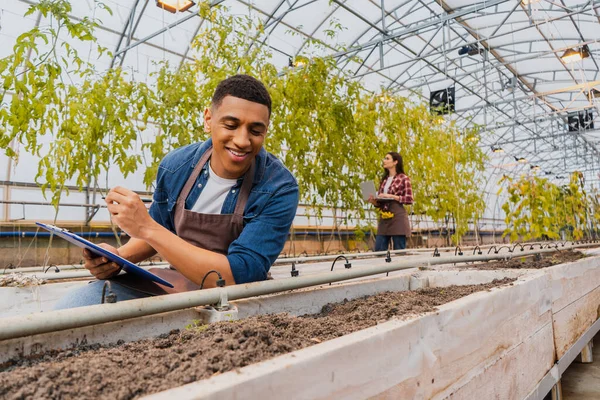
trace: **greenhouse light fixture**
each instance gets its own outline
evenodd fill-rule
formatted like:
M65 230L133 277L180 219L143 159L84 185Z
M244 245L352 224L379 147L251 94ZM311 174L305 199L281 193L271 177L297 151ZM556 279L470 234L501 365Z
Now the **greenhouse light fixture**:
M584 45L578 50L571 48L567 49L561 57L561 60L566 64L584 60L582 59L590 57L590 54L588 45Z
M515 161L517 161L519 163L527 163L527 159L523 157L518 157L520 158L514 157Z
M596 89L597 88L592 88L590 92L591 97L596 98L600 98L600 90Z
M504 150L500 147L496 147L492 146L492 152L495 153L504 153Z
M530 166L530 169L534 171L539 171L540 169L541 168L537 165L534 165Z
M472 56L484 53L484 49L479 47L477 44L471 44L462 47L458 50L458 54L462 56L466 55Z
M186 0L156 0L156 6L162 9L172 13L181 12L185 11L192 7L192 6L196 4L192 1Z
M288 67L292 68L301 67L307 65L307 60L303 58L296 58L295 60L290 57L288 59Z

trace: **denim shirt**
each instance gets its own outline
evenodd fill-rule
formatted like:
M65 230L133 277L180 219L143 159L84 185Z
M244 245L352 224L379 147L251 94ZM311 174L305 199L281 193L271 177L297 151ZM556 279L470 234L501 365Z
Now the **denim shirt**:
M294 177L277 158L262 148L255 158L256 165L252 188L244 212L244 226L240 235L229 247L227 256L236 284L265 280L269 270L283 248L297 209L299 198L298 186ZM196 143L179 148L167 154L159 166L156 187L150 212L151 218L175 234L174 221L175 206L179 195L194 168L204 153L212 144L212 139L202 143ZM185 202L185 208L191 210L208 180L208 162L197 179L193 188ZM221 214L233 214L243 179L241 177L230 190L222 207Z

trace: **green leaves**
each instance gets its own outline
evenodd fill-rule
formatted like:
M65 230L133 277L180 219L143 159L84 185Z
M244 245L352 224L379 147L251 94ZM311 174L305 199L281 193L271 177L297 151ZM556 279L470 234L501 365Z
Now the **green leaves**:
M65 0L42 0L27 12L40 12L57 21L52 30L34 29L19 36L13 56L0 60L0 83L5 91L18 93L0 107L0 126L7 128L0 138L0 147L12 158L17 154L9 145L13 140L35 154L41 153L40 137L51 135L51 146L43 151L36 180L51 191L56 205L67 180L75 180L80 187L88 185L115 164L123 175L131 174L143 166L136 144L140 133L151 124L159 132L141 146L150 156L144 168L144 182L148 187L154 181L159 161L172 149L209 138L203 127L203 110L210 105L212 95L219 81L238 73L250 74L264 82L272 96L273 108L266 148L280 158L298 180L302 202L314 205L318 215L324 207L346 210L344 219L365 217L365 204L360 195L359 183L368 179L378 182L383 171L381 163L386 152L397 151L404 157L405 169L412 180L416 203L410 211L447 223L452 219L456 226L456 242L482 214L484 205L478 176L483 168L484 156L477 144L480 139L476 128L463 132L453 123L431 117L427 107L386 91L371 93L348 72L339 69L335 58L320 58L326 44L311 39L294 61L294 67L273 64L269 47L263 46L264 28L260 22L238 15L230 15L222 6L210 7L207 1L200 3L200 15L205 20L191 46L192 61L175 66L160 62L147 83L134 81L119 68L100 73L79 57L74 45L62 41L64 54L58 58L54 50L62 29L72 40L95 42L94 30L99 20L70 21L70 3ZM336 20L327 28L326 37L333 38L344 28ZM43 43L52 43L53 51L37 54ZM74 86L67 77L76 75L82 83ZM96 44L97 51L102 54L107 50ZM101 2L98 9L110 11Z
M501 207L505 211L507 228L502 236L510 235L511 240L516 240L520 237L524 240L545 238L556 239L560 238L561 231L569 239L582 239L587 222L588 199L582 188L582 175L578 172L573 172L570 177L570 182L568 186L560 187L544 178L522 176L516 181L504 177L499 183L507 181L508 200Z

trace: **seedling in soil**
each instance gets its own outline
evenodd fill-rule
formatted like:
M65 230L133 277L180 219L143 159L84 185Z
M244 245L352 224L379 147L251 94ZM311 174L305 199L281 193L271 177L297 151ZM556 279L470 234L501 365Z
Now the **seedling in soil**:
M201 332L207 329L209 326L208 324L204 324L199 320L192 320L192 322L184 327L187 330L192 330L196 332Z

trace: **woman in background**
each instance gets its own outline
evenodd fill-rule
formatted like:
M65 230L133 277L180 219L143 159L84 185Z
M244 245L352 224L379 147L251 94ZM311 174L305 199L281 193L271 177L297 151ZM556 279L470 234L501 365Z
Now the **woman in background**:
M375 251L384 251L388 249L390 241L392 241L394 250L402 249L406 249L406 237L410 236L411 230L407 212L402 205L406 204L409 205L413 203L413 196L410 178L404 173L402 157L396 152L388 152L383 161L383 165L384 171L377 195L377 199L371 196L368 201L380 210L380 215L378 221L378 227L375 246Z

